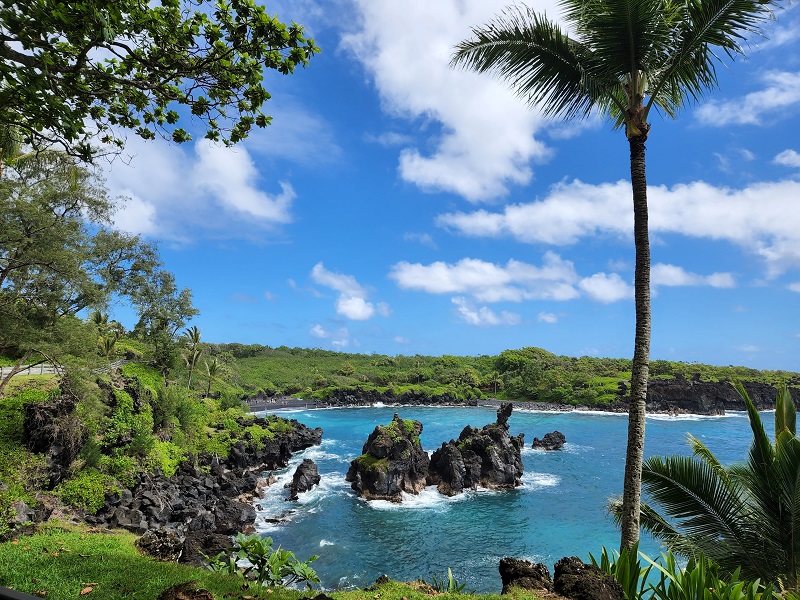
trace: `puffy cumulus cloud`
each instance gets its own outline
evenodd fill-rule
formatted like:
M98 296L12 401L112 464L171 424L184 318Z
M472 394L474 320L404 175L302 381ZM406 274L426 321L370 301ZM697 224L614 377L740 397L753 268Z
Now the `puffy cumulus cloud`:
M800 267L800 211L796 210L795 199L800 197L800 182L787 180L775 182L758 182L741 189L714 186L704 182L694 182L671 187L655 186L648 189L650 208L649 226L652 234L675 234L734 243L765 260L770 278L788 269ZM523 242L570 246L585 237L603 235L628 238L632 236L632 212L630 208L630 182L624 181L592 185L577 180L556 184L544 198L525 204L510 205L497 212L480 210L470 213L452 213L440 215L436 224L464 235L478 237L511 237Z
M732 274L728 273L715 273L705 276L689 272L678 266L660 263L651 266L651 286L708 286L718 288L730 288L735 287L735 280Z
M104 173L111 195L128 197L126 205L115 214L115 225L125 231L181 242L207 237L216 238L246 237L263 239L264 231L273 231L292 220L291 210L296 194L289 183L277 183L277 193L264 192L264 183L245 144L230 149L214 145L203 139L192 146L175 146L160 140L146 142L133 135L127 142L125 151L129 156L104 166Z
M781 112L800 103L800 72L772 71L764 74L763 79L765 87L758 91L750 93L741 98L725 101L711 101L704 104L696 111L696 119L705 125L715 126L740 125L744 124L755 125L780 117Z
M579 295L575 285L579 278L572 263L551 252L544 254L542 266L538 266L511 259L503 266L478 259L466 258L452 264L439 261L426 265L418 263L399 262L392 267L389 275L401 288L422 291L434 294L468 294L480 302L520 301L541 299L558 300L567 300L575 298Z
M340 328L334 331L330 331L326 329L320 324L315 324L309 331L309 335L314 338L327 340L331 345L333 347L339 349L349 346L350 342L350 335L347 328Z
M581 238L607 232L626 235L632 228L633 219L630 207L630 182L622 182L593 185L576 180L554 185L544 199L532 203L507 205L501 213L482 210L467 213L459 212L440 215L436 220L437 225L474 237L497 237L509 235L523 242L559 245L573 244Z
M498 314L485 306L479 307L474 307L465 297L455 297L451 299L456 308L456 313L462 320L471 325L480 326L515 325L521 322L521 317L515 313L504 311Z
M622 300L632 299L634 291L633 286L626 282L616 273L609 274L603 273L597 273L580 281L578 285L591 299L603 303L611 303Z
M548 149L534 136L546 123L541 116L527 107L505 84L488 76L450 68L449 64L455 44L469 36L471 27L487 23L502 11L507 3L503 0L408 0L393 3L353 0L358 16L354 30L342 38L342 46L362 63L380 95L383 109L391 115L422 123L422 134L428 136L420 147L405 146L400 153L399 171L402 178L425 189L454 192L471 201L486 200L506 194L508 185L528 183L531 177L530 161L547 157ZM532 7L553 15L558 14L556 0L537 0Z
M367 301L368 291L359 284L353 276L331 272L326 269L321 261L315 265L311 272L311 277L314 282L339 292L336 304L336 312L340 315L351 320L367 320L373 317L376 313L382 316L388 316L392 313L389 304L379 302L377 306Z
M774 157L773 162L780 165L795 168L800 168L800 153L799 153L792 149L788 149L783 151Z
M289 208L296 195L289 184L281 183L282 192L272 197L259 189L256 184L258 172L250 155L244 150L198 142L195 147L198 158L193 171L193 183L201 189L210 192L218 203L242 213L247 217L253 217L273 223L286 223L290 221Z

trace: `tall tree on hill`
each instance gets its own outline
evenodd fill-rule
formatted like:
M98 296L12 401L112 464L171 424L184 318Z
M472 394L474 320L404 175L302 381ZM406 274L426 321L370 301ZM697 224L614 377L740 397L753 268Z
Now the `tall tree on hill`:
M9 125L18 127L24 143L36 149L55 145L70 154L89 161L99 152L98 143L117 152L124 144L124 129L148 140L158 135L179 143L192 138L178 123L189 118L205 125L204 137L231 145L245 138L252 126L264 127L272 119L260 110L271 95L264 87L265 69L289 75L319 50L298 24L285 25L257 1L159 0L144 2L133 0L101 0L64 2L60 0L18 0L0 4L0 129Z
M584 118L596 110L624 130L630 147L630 169L633 195L635 262L635 335L623 499L621 547L631 547L638 541L641 497L641 468L644 448L645 416L651 333L650 266L645 146L650 130L649 115L653 106L673 119L688 104L698 100L707 90L717 86L716 66L724 55L731 59L743 53L748 36L763 35L762 28L781 0L561 0L566 30L530 8L519 6L509 8L486 26L473 28L473 38L458 44L451 65L494 74L505 80L532 107L540 108L547 117Z

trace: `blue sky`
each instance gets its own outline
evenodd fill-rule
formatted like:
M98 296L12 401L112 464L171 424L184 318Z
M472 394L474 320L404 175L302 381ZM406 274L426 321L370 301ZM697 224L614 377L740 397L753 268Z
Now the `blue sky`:
M127 199L115 218L119 227L158 242L163 260L181 287L191 287L203 340L321 348L363 353L480 355L534 345L559 354L630 357L633 349L633 250L628 145L623 134L598 118L566 123L547 119L524 104L498 80L448 67L453 45L498 14L507 3L487 0L295 0L270 4L267 10L305 25L323 51L292 77L268 74L270 126L231 150L195 141L181 146L129 137L125 158L103 166L110 191ZM767 41L753 39L748 58L719 69L720 88L672 120L653 113L647 152L653 275L653 358L800 371L800 140L800 10L778 12ZM529 5L558 17L555 0L536 1Z

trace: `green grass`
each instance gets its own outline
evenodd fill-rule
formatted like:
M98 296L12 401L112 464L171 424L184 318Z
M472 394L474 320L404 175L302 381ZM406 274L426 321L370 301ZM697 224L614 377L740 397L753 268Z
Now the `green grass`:
M164 589L192 580L200 587L209 590L216 598L290 600L315 596L320 590L302 592L277 588L264 588L254 585L243 588L244 581L240 578L182 565L155 561L140 554L134 545L135 535L125 532L102 533L49 525L33 536L23 536L0 545L0 586L53 600L73 600L80 597L81 591L91 587L84 595L91 600L115 600L121 598L136 600L155 600ZM330 593L336 600L423 600L433 596L431 587L419 582L405 583L390 581L373 589ZM500 595L469 595L450 593L435 594L436 600L500 600ZM505 600L533 600L535 596L517 589L512 594L501 597Z

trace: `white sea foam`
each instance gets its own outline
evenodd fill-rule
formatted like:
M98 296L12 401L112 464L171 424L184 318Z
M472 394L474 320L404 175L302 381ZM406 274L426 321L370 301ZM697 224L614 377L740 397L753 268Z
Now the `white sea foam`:
M451 497L446 496L438 492L435 486L429 486L417 495L402 493L402 502L398 503L382 500L373 500L365 501L372 508L376 510L431 510L435 512L442 512L447 511L452 503L460 501L472 494L469 492Z
M559 485L561 478L558 476L553 474L536 472L528 472L523 474L521 479L524 484L532 488L545 487L553 487Z
M709 415L687 414L676 414L654 413L645 415L648 419L660 421L692 421L715 420L730 418L737 418L737 415L730 414L726 412L726 414L720 415Z
M333 546L336 544L333 542L325 539L321 539L319 545L321 546L319 547L329 546Z

